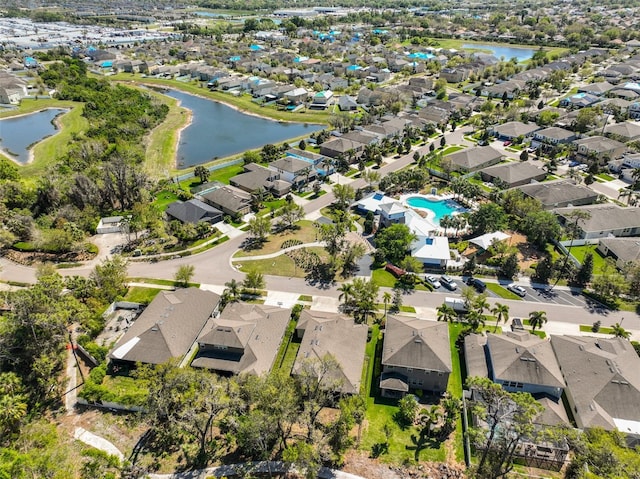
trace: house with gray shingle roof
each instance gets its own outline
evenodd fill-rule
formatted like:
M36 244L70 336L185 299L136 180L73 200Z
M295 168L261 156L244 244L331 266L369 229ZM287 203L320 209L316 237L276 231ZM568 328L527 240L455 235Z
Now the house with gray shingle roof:
M501 140L512 140L520 136L524 137L528 137L541 128L536 123L525 123L518 121L510 121L494 127L490 131L491 134L496 136Z
M194 198L184 202L179 200L169 204L165 212L170 217L185 223L192 223L194 224L203 221L213 224L222 221L222 217L223 215L221 211L201 201Z
M359 394L363 369L368 331L367 324L355 324L353 319L339 314L306 310L305 308L301 313L296 329L296 335L302 338L299 350L291 374L297 374L313 360L320 360L328 354L335 358L339 366L339 371L335 371L329 382L340 392L344 394Z
M583 428L602 427L607 430L618 430L625 433L637 442L640 437L640 359L629 341L621 338L598 338L582 336L554 336L550 340L567 386L565 390L567 399L578 427Z
M620 157L629 150L625 144L610 138L599 136L593 136L573 141L573 144L577 146L577 153L585 158L593 155L601 160L607 157L610 159L615 159Z
M561 223L566 222L566 215L577 210L589 213L589 218L579 220L577 225L580 233L580 238L589 239L602 238L611 236L618 237L631 237L640 236L640 208L632 207L623 207L610 203L598 204L576 208L560 208L553 210L558 216Z
M603 256L611 256L616 262L616 266L620 269L624 269L629 263L639 261L640 259L640 238L636 237L629 237L627 238L604 238L600 239L597 249Z
M467 172L477 171L484 168L494 165L501 162L503 158L503 154L499 151L490 146L486 146L482 147L475 147L456 152L444 157L451 161L452 168L455 170Z
M202 331L198 339L199 351L191 366L210 369L225 373L258 375L268 373L272 367L291 315L291 309L265 305L238 302L227 305L218 318L213 319Z
M575 184L574 180L566 179L561 179L557 180L549 181L538 183L533 183L516 187L527 196L534 198L540 201L544 209L562 208L570 205L575 206L588 205L596 202L598 198L598 194L586 186Z
M251 208L251 195L248 193L233 186L223 186L201 196L204 202L216 208L220 209L223 213L236 217L249 213Z
M555 145L572 142L576 137L575 133L566 129L557 127L550 127L535 132L533 136L532 146L536 148L542 144Z
M546 177L547 173L544 169L539 168L528 162L510 162L479 170L483 181L494 183L498 183L508 188L529 184L533 181L543 181Z
M624 142L633 141L640 139L640 124L634 122L628 121L609 125L604 130L607 135L621 138Z
M448 324L424 319L388 315L384 338L382 361L383 370L380 380L380 386L383 396L390 397L401 397L413 389L442 393L446 390L449 377L452 371L452 361L450 345Z
M138 362L148 364L162 364L172 359L181 358L187 353L211 317L217 313L220 298L218 294L193 287L174 291L161 291L134 322L116 344L109 354L109 358L115 362L134 364Z

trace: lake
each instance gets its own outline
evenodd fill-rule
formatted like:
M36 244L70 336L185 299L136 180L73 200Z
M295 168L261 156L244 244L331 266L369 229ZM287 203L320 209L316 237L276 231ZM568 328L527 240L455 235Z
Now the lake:
M520 62L526 61L532 57L536 50L528 48L518 47L501 46L488 44L463 44L461 48L470 49L490 50L495 57L499 59L502 57L507 61L515 57Z
M21 116L0 119L0 148L12 158L22 164L27 164L29 157L29 153L28 148L34 144L56 133L57 129L53 122L54 118L69 110L61 109L47 109Z
M222 158L252 149L260 148L266 144L273 144L317 131L323 128L323 125L296 123L284 123L242 113L224 104L175 90L167 90L165 94L180 101L182 107L192 110L192 121L181 133L177 156L178 160L177 168L181 169L207 162L217 158Z

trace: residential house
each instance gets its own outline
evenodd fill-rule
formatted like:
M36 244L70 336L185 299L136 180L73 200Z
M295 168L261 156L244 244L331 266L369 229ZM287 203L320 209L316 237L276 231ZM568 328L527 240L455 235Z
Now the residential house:
M582 108L589 107L601 101L601 97L593 94L583 93L576 93L576 94L565 98L560 101L558 105L571 109L578 109Z
M601 82L592 83L581 86L579 86L577 92L580 93L585 93L596 96L602 96L615 87L611 84L605 81Z
M538 146L555 145L569 143L577 138L574 132L557 127L550 127L534 132L533 136L532 147L537 148Z
M617 238L601 238L596 249L605 257L609 256L615 260L617 268L622 270L630 263L640 261L640 238L636 237L627 237Z
M527 196L534 198L540 201L544 209L548 210L559 207L588 205L596 202L598 198L598 194L586 186L576 184L572 179L561 179L539 183L533 183L516 187Z
M418 236L411 246L411 255L420 261L427 268L446 270L447 262L451 259L448 238L445 236Z
M341 95L338 100L338 106L341 111L357 111L358 107L356 99L348 95Z
M418 114L419 117L424 120L435 125L446 125L448 122L451 114L448 110L431 105L428 105L421 109Z
M628 149L625 144L610 138L599 136L593 136L573 141L573 144L577 146L577 154L586 158L595 157L602 161L614 159L621 157Z
M114 216L110 217L105 217L101 218L96 229L96 234L120 233L124 232L126 227L125 222L123 216Z
M504 154L488 145L483 147L476 147L470 148L445 156L445 160L451 161L452 169L457 171L470 172L477 171L483 168L494 165L501 162Z
M232 186L223 186L201 196L204 202L221 210L224 214L232 216L237 218L250 212L251 208L251 194Z
M244 166L244 172L229 179L231 185L251 194L255 193L261 190L265 192L269 192L275 196L280 197L285 195L290 192L292 186L291 182L282 179L279 172L255 163L252 163Z
M353 319L339 314L314 311L303 309L296 327L296 335L302 338L296 359L292 371L293 376L304 370L314 369L313 361L321 360L327 355L332 356L337 362L340 369L329 376L330 388L335 391L344 394L360 394L361 382L368 332L368 326L364 324L355 324Z
M362 144L367 145L373 145L379 143L381 134L380 136L373 131L366 129L360 130L354 130L347 133L341 135L341 138L355 141Z
M579 428L601 427L607 430L618 430L626 434L628 442L637 442L640 438L640 358L629 341L622 338L598 338L582 336L560 336L552 335L551 342L561 370L567 385L565 391L568 404L576 423Z
M311 104L310 103L309 108L321 109L325 109L332 104L334 100L333 97L333 92L330 90L325 90L317 93L313 96Z
M532 136L534 132L541 128L535 123L528 123L526 124L519 121L510 121L494 127L490 129L490 134L494 135L500 140L513 140L519 137L523 137L524 138Z
M20 100L28 96L27 83L23 80L13 75L4 72L0 72L0 104L12 104L16 105L20 103Z
M511 100L517 97L522 89L525 87L525 82L518 80L511 80L499 83L483 87L480 94L489 98L506 98Z
M440 394L446 392L449 376L452 371L452 356L449 335L449 327L446 323L417 318L388 315L383 343L382 362L383 371L379 383L382 395L386 397L402 397L411 390L418 390Z
M589 218L579 220L577 224L579 231L579 238L584 239L590 239L603 238L611 236L620 237L631 237L640 236L640 208L632 207L623 207L610 203L578 207L576 208L560 208L553 210L558 216L561 223L566 223L568 215L575 210L587 212L589 214Z
M640 124L630 121L623 122L606 126L604 130L606 135L614 138L618 138L622 141L626 142L640 140Z
M355 158L359 156L364 149L365 144L355 141L343 138L336 138L323 142L320 146L320 154L326 156L333 158L343 157L348 158L352 152Z
M195 367L211 369L221 373L262 375L268 373L272 367L291 316L291 309L265 305L236 302L227 305L219 316L211 321L202 331L198 338L199 350L191 365Z
M456 68L443 68L439 73L439 78L446 80L449 83L459 83L466 80L471 72L465 68L458 67Z
M533 395L545 395L554 399L559 400L566 385L550 342L526 331L509 331L499 335L490 333L485 336L473 334L465 338L465 359L469 376L478 375L486 377L497 383L502 385L505 390L512 392L527 392Z
M633 119L640 119L640 101L634 101L628 106L629 117Z
M277 172L283 180L291 184L296 188L306 184L313 180L318 176L312 162L294 156L288 155L283 158L277 160L270 163L268 167L270 169Z
M183 358L193 345L210 318L217 313L220 300L219 294L191 287L174 291L161 291L152 301L118 341L108 356L112 362L133 365L138 362L148 364L162 364L170 360Z
M222 221L223 215L221 211L197 199L194 198L184 202L179 200L169 204L165 212L168 217L175 219L184 223L190 223L195 224L203 221L212 224Z
M284 94L284 98L285 98L290 102L294 104L298 104L302 103L306 101L309 95L307 90L303 88L296 88L289 91Z
M535 181L537 182L545 180L547 174L546 171L528 162L510 162L482 169L480 172L483 181L490 182L508 188L524 185Z

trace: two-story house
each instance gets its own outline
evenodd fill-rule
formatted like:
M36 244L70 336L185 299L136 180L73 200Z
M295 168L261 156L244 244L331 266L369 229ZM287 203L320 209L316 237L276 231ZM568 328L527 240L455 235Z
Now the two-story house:
M440 394L446 392L449 376L452 371L452 361L449 337L449 328L447 323L414 318L389 315L387 321L384 339L382 358L383 371L380 380L380 387L382 395L386 397L402 397L411 390L420 390Z

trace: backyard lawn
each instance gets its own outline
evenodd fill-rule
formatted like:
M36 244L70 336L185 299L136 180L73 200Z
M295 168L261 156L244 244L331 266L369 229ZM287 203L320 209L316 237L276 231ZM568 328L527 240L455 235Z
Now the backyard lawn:
M125 301L135 302L136 303L149 304L162 289L148 287L133 286L129 287L128 291L124 298Z
M397 400L381 397L377 382L381 369L382 340L378 327L374 325L371 340L367 345L366 352L367 357L365 370L367 375L362 385L368 385L367 404L367 409L360 448L375 456L374 450L380 452L386 439L383 429L386 424L390 428L389 446L387 451L382 451L379 457L381 461L401 464L407 462L415 462L417 454L420 461L429 461L444 462L446 458L446 451L443 443L435 443L432 447L428 447L417 452L411 436L418 437L418 428L413 426L403 429L399 426L394 417L398 410Z
M583 246L576 246L569 248L571 255L575 258L582 264L584 260L586 253L591 252L593 255L593 274L599 274L602 270L606 263L604 258L596 249L598 245L585 245Z
M163 190L156 194L154 204L159 211L163 212L167 209L168 205L172 203L178 199L177 195L170 191Z

